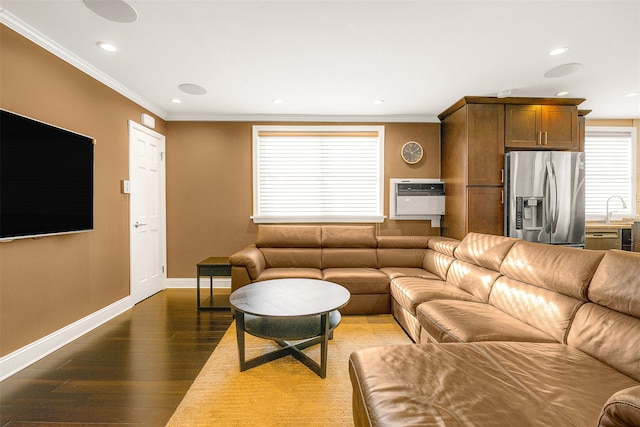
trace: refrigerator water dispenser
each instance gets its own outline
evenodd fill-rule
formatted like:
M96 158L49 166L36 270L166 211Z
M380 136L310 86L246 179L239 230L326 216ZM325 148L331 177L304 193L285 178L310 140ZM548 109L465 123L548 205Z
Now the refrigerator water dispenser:
M528 231L542 230L543 226L543 197L531 197L516 197L516 229Z

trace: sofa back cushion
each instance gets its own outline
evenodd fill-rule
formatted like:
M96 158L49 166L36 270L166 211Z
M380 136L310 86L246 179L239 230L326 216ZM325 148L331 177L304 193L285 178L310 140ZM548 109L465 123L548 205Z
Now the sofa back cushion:
M580 308L570 329L567 343L640 382L640 254L610 249L604 256L595 273L588 290L589 303Z
M358 248L324 248L322 251L322 269L335 268L377 268L377 258L376 249Z
M377 236L377 246L378 268L393 267L421 268L422 266L429 238L429 236Z
M511 248L519 239L507 237L475 233L468 233L457 247L454 254L457 259L481 266L488 269L499 271L501 263Z
M446 280L447 273L451 265L455 259L454 257L432 249L428 249L425 254L422 268L427 271L436 275L442 280Z
M262 224L258 226L258 232L256 242L257 248L321 248L321 232L322 230L320 226L295 225L264 225Z
M496 281L491 289L489 297L489 304L518 319L540 330L553 337L559 342L566 343L568 329L579 307L585 303L581 300L529 284L501 276Z
M598 266L588 290L589 300L600 305L640 319L640 253L610 250L604 256Z
M430 238L428 242L428 248L440 253L453 257L456 249L460 243L460 241L452 238L435 236Z
M321 259L322 250L319 248L268 248L261 248L265 261L265 268L316 268L320 269L322 264Z
M494 270L487 269L461 260L455 260L449 268L446 277L446 281L451 284L477 297L486 303L489 298L490 291L497 278L500 277L500 273Z
M322 248L377 248L377 241L374 226L352 226L330 225L321 226Z
M585 301L587 300L587 289L599 263L605 252L588 250L523 241L519 241L514 245L505 258L500 268L502 274L512 279L531 284L535 286L550 290Z

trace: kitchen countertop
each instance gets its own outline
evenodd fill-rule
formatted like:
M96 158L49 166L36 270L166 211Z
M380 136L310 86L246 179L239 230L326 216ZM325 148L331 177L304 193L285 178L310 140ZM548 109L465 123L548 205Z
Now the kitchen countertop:
M607 224L602 221L586 221L586 230L595 229L610 229L614 230L621 229L631 229L635 221L629 220L614 220L610 222L612 223Z

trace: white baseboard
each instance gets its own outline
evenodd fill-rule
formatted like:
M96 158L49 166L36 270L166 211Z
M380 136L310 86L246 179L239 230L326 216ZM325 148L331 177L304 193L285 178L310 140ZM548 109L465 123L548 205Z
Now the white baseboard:
M166 288L197 288L197 278L167 278L165 284L166 282ZM227 277L213 277L213 288L231 288L231 278ZM200 288L203 289L203 288L208 289L210 283L208 277L204 276L200 278Z
M129 309L133 306L130 295L77 321L58 330L9 354L0 358L0 381L1 381L30 365L81 336L101 325Z

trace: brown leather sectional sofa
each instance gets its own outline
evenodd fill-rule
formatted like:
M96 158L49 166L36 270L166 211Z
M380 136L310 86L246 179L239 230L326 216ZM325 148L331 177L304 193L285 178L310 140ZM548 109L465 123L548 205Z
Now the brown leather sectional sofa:
M419 344L368 349L352 353L349 368L353 389L353 416L357 426L640 426L640 254L614 250L603 252L538 244L501 237L470 233L454 249L449 241L446 246L436 240L429 241L427 255L438 268L438 280L399 276L390 282L395 317Z
M366 349L352 353L349 368L353 389L353 413L355 426L596 426L640 426L640 255L621 251L593 251L531 243L509 238L471 233L461 241L439 237L375 236L374 227L326 226L260 226L256 243L232 256L232 290L251 282L284 277L307 277L329 280L343 285L353 294L344 314L392 313L417 344Z
M279 278L299 277L325 280L340 284L351 292L350 303L340 311L344 314L374 314L391 313L390 278L399 275L431 275L423 267L429 236L376 236L374 226L309 225L259 225L256 243L248 246L230 257L232 268L231 291L253 282Z

